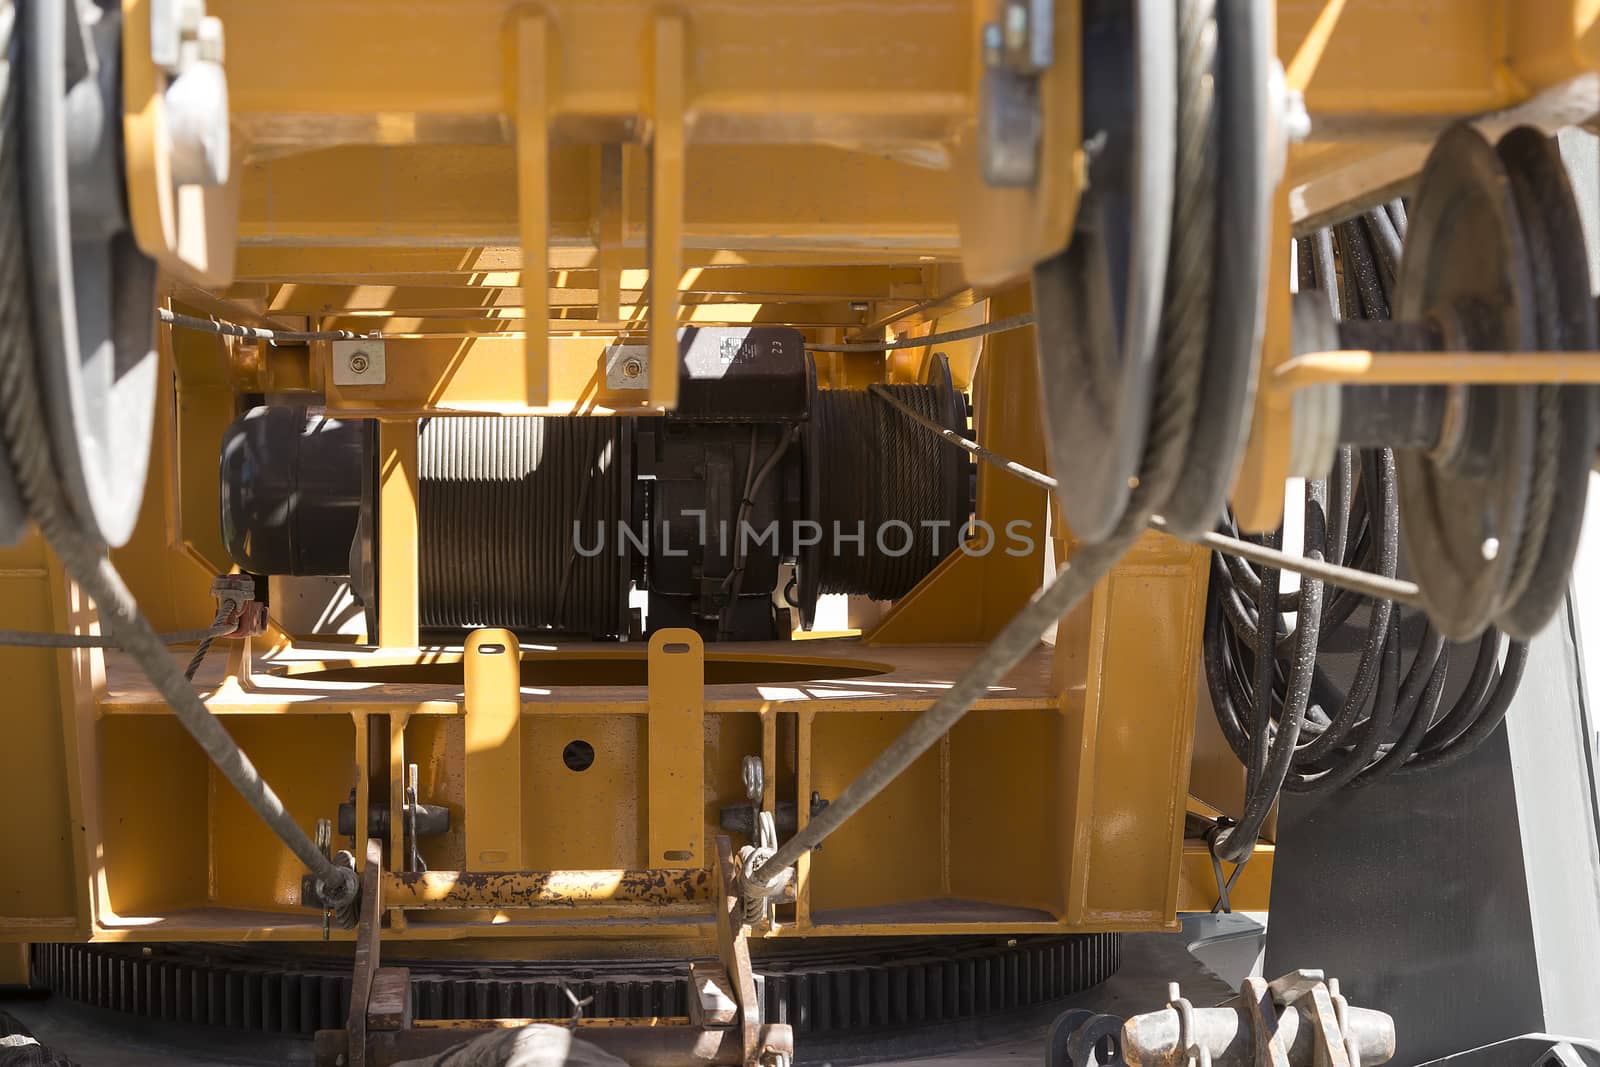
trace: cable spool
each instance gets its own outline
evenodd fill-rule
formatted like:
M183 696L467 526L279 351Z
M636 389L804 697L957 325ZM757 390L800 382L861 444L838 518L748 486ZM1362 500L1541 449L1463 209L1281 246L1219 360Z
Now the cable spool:
M619 538L631 515L632 430L630 421L617 417L522 417L440 417L422 421L419 431L419 609L422 628L455 630L490 626L519 630L557 630L606 640L628 634L630 565Z
M1281 572L1218 554L1213 559L1203 643L1208 690L1221 730L1236 756L1250 771L1241 823L1218 831L1211 845L1221 859L1238 862L1247 857L1278 792L1324 794L1453 763L1470 753L1499 726L1517 689L1527 658L1527 645L1490 628L1476 641L1470 672L1453 700L1446 701L1450 652L1444 635L1425 617L1404 624L1400 606L1384 600L1366 602L1342 588L1325 594L1321 581L1305 578L1297 592L1280 592ZM1394 449L1341 447L1328 480L1307 480L1303 547L1306 556L1394 577L1399 567L1403 487ZM1301 292L1318 288L1344 319L1388 320L1390 294L1397 291L1398 238L1408 228L1405 207L1397 201L1299 243ZM1329 659L1354 655L1353 665ZM1349 680L1343 689L1332 680L1336 675Z
M970 514L970 461L866 390L817 389L814 365L811 369L810 424L807 430L807 513L820 528L821 542L800 549L799 601L803 626L810 628L820 594L840 593L890 601L906 594L953 549ZM964 397L954 387L947 358L937 354L931 364L929 385L885 385L890 394L916 411L961 434L968 430Z

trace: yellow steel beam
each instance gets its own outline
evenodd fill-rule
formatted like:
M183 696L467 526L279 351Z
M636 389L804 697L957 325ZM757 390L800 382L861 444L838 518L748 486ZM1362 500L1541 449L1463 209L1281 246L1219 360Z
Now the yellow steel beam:
M547 72L553 64L547 19L538 11L520 12L514 23L515 43L507 72L516 126L516 174L520 245L526 258L539 262L547 257L551 230L551 178L549 160L549 110ZM549 349L546 331L538 330L527 333L524 344L527 367L525 400L531 407L548 403L550 388ZM526 314L535 322L547 320L549 314L548 295L542 287L534 286L525 294Z
M382 420L377 431L379 452L377 517L378 543L383 547L376 562L378 591L377 642L390 647L415 647L418 643L418 515L419 481L418 425L414 419Z
M384 335L472 336L479 334L521 334L539 327L550 333L645 333L651 320L648 305L627 305L621 307L621 321L605 322L596 319L593 307L556 307L550 320L538 324L519 315L520 309L506 309L505 318L494 312L468 318L464 313L422 314L369 314L337 315L319 319L318 327L362 333L378 330ZM858 325L861 316L847 304L743 303L691 304L680 313L677 325L732 326L759 324L810 329L847 329ZM551 373L559 377L562 372L556 367Z
M1057 657L1068 656L1082 666L1085 689L1065 689L1062 706L1070 727L1063 752L1076 783L1066 822L1071 866L1063 918L1075 927L1094 929L1153 927L1169 923L1176 907L1199 674L1199 645L1210 553L1162 535L1147 533L1095 591L1091 602L1086 649L1077 644L1070 620L1057 634Z
M515 872L489 875L478 872L432 871L415 874L392 874L385 879L384 896L395 907L431 910L456 909L508 909L577 904L621 904L658 905L709 902L712 897L712 877L709 868L666 867L646 870L606 870Z
M461 284L520 284L525 265L519 246L496 246L425 248L343 246L335 244L287 246L252 244L240 248L236 276L243 281L315 283L358 281L374 284L401 284L414 277L414 284L457 284L444 278L459 279ZM716 273L724 269L763 268L761 275L769 286L793 272L801 279L815 269L845 268L854 278L874 267L900 268L890 276L898 279L901 270L920 270L922 262L951 264L955 252L948 250L941 256L920 256L892 250L843 249L834 251L794 250L689 249L682 252L685 269L702 269L708 284L717 285ZM597 244L551 248L548 259L551 285L561 272L598 270L602 259ZM647 265L643 243L623 244L617 251L616 269L638 271L641 284Z
M843 14L831 5L754 3L729 6L710 0L688 0L676 6L689 26L694 59L694 134L697 141L858 141L866 145L944 141L970 109L972 69L977 59L970 4L963 0L930 0L910 14L899 0L862 0ZM243 135L259 148L320 147L339 137L365 136L380 144L498 136L505 98L497 64L483 61L485 46L499 39L517 5L513 0L418 7L399 16L386 0L361 0L332 7L317 0L290 0L265 6L248 0L212 0L207 9L222 16L230 42L294 41L295 63L285 63L278 48L231 47L228 68L233 111ZM562 60L548 74L559 134L586 134L594 140L627 140L632 120L649 112L652 72L618 52L651 37L659 5L650 0L594 5L581 0L559 0L545 5Z
M650 94L642 113L648 116L648 241L649 365L646 373L650 404L668 411L676 406L678 391L677 336L682 245L684 241L686 141L684 108L686 104L686 37L683 18L676 12L661 12L652 18L649 58Z
M647 750L648 767L647 860L653 866L678 869L708 867L708 855L705 848L704 707L704 647L699 634L690 629L670 628L657 631L649 641L649 704Z
M620 144L605 144L600 147L597 163L597 204L596 219L597 287L598 319L615 320L619 316L624 258L624 222L626 215L623 163L624 146Z
M684 155L683 249L800 254L896 253L904 261L927 255L950 257L959 248L949 173L830 146L696 145ZM462 250L519 244L517 151L507 145L397 148L342 147L261 162L245 171L242 188L240 239L245 248L358 244L383 249L449 248ZM556 143L549 150L550 255L595 248L593 169L599 146ZM623 240L628 247L645 247L650 205L647 152L625 155Z
M324 281L271 282L230 288L205 311L225 317L278 317L390 310L467 310L525 306L523 277L519 270L452 274L366 276L343 284ZM923 274L916 267L871 267L763 268L688 268L679 279L683 300L814 303L859 300L911 302L924 300ZM551 300L595 306L604 277L598 270L572 269L547 271L544 280ZM617 297L632 303L638 301L648 281L648 271L627 268L616 273ZM964 300L957 294L948 295L952 310L972 303L971 290L963 288ZM259 308L242 303L245 295L260 296ZM939 310L924 304L924 317L936 317Z
M516 871L523 868L521 815L522 767L520 672L520 650L516 636L507 630L479 629L470 634L465 645L465 694L463 708L465 723L465 829L467 869L474 871Z
M645 410L645 399L640 390L611 390L606 387L603 353L609 337L551 337L551 403L542 407L520 406L530 371L522 359L523 345L520 336L480 336L386 341L387 383L382 387L341 386L331 380L331 347L324 342L311 345L313 376L325 393L328 410L349 414L415 416L447 412L566 413L573 411ZM385 518L390 472L410 470L393 464L416 461L412 449L391 459L387 448L380 472L385 478L379 513L386 567L392 555L401 555L395 566L404 568L404 545L414 544L414 505L407 521L403 494L393 518ZM383 429L393 437L404 432L404 423L385 424ZM414 614L414 587L400 591ZM415 645L415 636L408 641L383 639L384 644ZM381 589L380 614L390 593L386 585ZM408 540L391 540L389 522L399 526L394 535ZM401 482L396 481L392 490L399 495Z

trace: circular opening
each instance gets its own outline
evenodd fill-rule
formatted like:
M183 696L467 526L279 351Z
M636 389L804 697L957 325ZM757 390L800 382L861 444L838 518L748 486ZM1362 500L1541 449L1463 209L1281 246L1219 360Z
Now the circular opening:
M569 742L563 749L562 758L567 768L575 772L581 772L586 770L594 763L595 753L593 746L586 741L580 739Z

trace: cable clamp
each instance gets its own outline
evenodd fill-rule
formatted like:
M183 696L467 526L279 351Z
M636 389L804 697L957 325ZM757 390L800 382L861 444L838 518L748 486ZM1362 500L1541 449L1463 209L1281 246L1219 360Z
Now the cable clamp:
M266 630L266 604L255 600L255 580L249 576L242 574L217 575L212 584L211 595L218 600L214 637L242 637L258 635Z
M776 878L765 884L756 880L755 875L777 851L778 847L774 816L769 810L758 813L756 843L742 847L737 854L738 880L741 896L744 902L744 921L751 925L759 925L771 919L771 902L783 896L793 878L793 868L787 868Z

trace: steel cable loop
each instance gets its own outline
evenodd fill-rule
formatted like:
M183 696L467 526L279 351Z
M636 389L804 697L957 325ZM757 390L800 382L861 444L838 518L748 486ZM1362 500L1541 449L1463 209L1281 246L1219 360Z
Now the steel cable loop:
M230 606L227 601L222 601L219 605L210 628L200 641L184 672L185 678L192 681L209 652L216 637L234 628L236 623L230 621Z
M1358 625L1362 643L1345 691L1319 666L1308 691L1298 683L1303 653L1316 658L1319 643L1349 623L1360 602L1340 589L1313 609L1305 596L1272 604L1278 573L1240 559L1216 559L1208 599L1203 652L1208 687L1223 735L1238 758L1256 771L1247 791L1247 811L1258 811L1276 796L1271 774L1261 774L1260 753L1292 730L1299 733L1280 789L1294 793L1321 794L1409 776L1462 759L1493 732L1503 718L1526 662L1527 646L1490 629L1478 642L1470 676L1449 707L1442 706L1450 670L1446 638L1425 622L1412 643L1405 640L1400 606L1376 599ZM1357 450L1341 448L1327 483L1308 483L1305 552L1325 554L1329 563L1395 577L1399 562L1398 478L1392 449ZM1387 294L1394 288L1394 255L1380 243L1403 230L1404 211L1385 206L1381 219L1363 216L1301 241L1301 287L1322 286L1341 314L1377 319L1388 314ZM1326 510L1316 515L1313 501L1326 501Z
M115 636L102 634L66 634L34 631L0 630L0 646L58 649L95 648L122 648ZM180 645L199 641L209 645L211 640L233 629L233 623L223 626L214 623L210 627L194 630L161 632L158 636L165 645Z
M219 721L205 705L141 610L100 544L88 536L69 511L54 465L34 358L33 327L26 300L25 249L19 215L17 95L10 90L18 68L11 3L0 4L0 56L10 60L0 78L0 272L0 424L29 513L71 577L92 600L111 633L145 671L150 681L219 771L314 876L325 899L349 907L358 897L355 873L335 866L314 844Z

